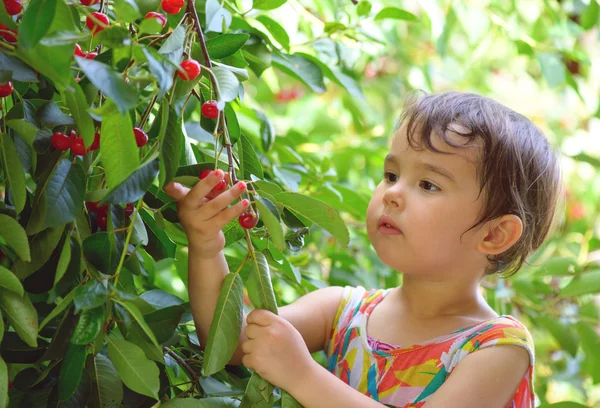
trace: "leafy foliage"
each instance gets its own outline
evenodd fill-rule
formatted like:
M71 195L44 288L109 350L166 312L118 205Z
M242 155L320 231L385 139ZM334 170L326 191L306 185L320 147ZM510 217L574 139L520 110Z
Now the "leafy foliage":
M598 404L600 324L599 154L589 138L600 123L595 72L599 50L597 36L600 7L597 1L492 1L484 3L440 0L423 2L310 0L188 1L179 13L168 16L164 29L154 18L143 18L150 11L162 11L158 0L103 0L91 6L59 0L31 0L20 15L9 17L0 1L0 84L11 80L15 91L0 101L0 406L152 406L161 400L167 406L298 406L291 396L243 368L228 365L239 339L243 312L253 306L271 310L326 285L399 286L402 279L372 253L364 225L370 194L381 176L387 141L403 99L413 88L434 91L457 89L492 95L534 119L564 152L568 193L554 233L517 276L505 281L492 276L485 283L485 298L498 313L514 314L531 329L536 345L536 393L543 407L575 407ZM223 283L206 346L199 344L187 296L187 237L179 224L175 206L161 188L171 180L192 186L203 169L228 169L233 184L241 178L250 184L249 198L262 219L254 229L243 230L236 221L224 227L229 274ZM54 148L52 133L72 134L82 140L84 154ZM110 25L93 36L84 23L92 11L108 14ZM182 59L194 59L202 64L201 75L187 82L178 75ZM216 121L200 114L202 103L217 100L219 111ZM148 143L139 147L132 128L148 131ZM73 55L76 42L83 48L83 55ZM314 358L324 364L324 353L315 353Z

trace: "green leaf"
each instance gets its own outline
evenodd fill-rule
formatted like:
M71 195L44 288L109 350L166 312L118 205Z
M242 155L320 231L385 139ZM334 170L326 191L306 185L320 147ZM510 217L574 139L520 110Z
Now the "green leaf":
M411 13L405 10L399 8L391 7L385 7L375 16L374 21L385 19L392 19L410 21L419 21L418 17Z
M276 41L289 52L290 46L290 39L285 29L278 23L276 21L265 15L261 15L255 18L268 30Z
M172 106L168 106L169 112L167 130L164 136L164 139L160 140L161 152L161 162L160 185L161 187L170 182L175 175L176 174L183 148L183 143L182 118L175 111Z
M63 401L69 399L75 392L81 379L86 357L86 346L77 345L71 343L67 350L66 356L61 365L58 383L58 398Z
M255 9L266 10L272 10L277 8L281 6L286 3L287 0L254 0L253 3L253 8Z
M574 277L568 285L560 291L560 295L566 297L577 297L585 294L596 293L600 293L600 269L590 271L586 271Z
M33 48L29 49L22 47L17 47L17 56L30 66L46 77L53 81L56 86L60 88L65 86L73 81L73 75L70 68L72 61L73 49L73 45L54 46L50 47L40 44Z
M235 74L234 74L229 70L219 66L216 66L211 69L214 75L218 86L218 100L220 105L233 100L238 96L240 82L239 81Z
M230 360L237 348L242 327L243 315L243 283L239 274L230 273L225 276L214 313L205 350L203 364L203 372L206 377L214 374L223 369Z
M89 34L85 34L62 30L45 36L40 40L40 44L51 47L53 46L70 45L81 42L89 41Z
M14 202L16 212L20 214L24 207L26 199L26 193L25 178L22 166L18 158L16 149L11 138L8 134L2 133L0 139L0 149L2 152L2 161L4 164L6 173L11 190Z
M589 406L583 405L579 403L567 401L568 402L562 402L551 404L543 404L538 406L537 408L589 408Z
M240 405L240 408L272 408L275 403L273 394L275 387L264 379L254 372L251 377L247 385L244 396Z
M113 364L110 359L102 354L98 353L94 358L94 371L93 376L95 380L93 383L97 390L95 390L97 393L100 407L117 407L122 401L124 392L123 388L123 384Z
M572 257L562 257L554 256L542 264L535 272L535 277L546 276L556 276L573 275L579 273L581 268L579 266L576 258Z
M302 408L302 405L291 396L292 395L287 392L288 391L282 390L281 399L281 408Z
M7 366L1 356L0 358L0 407L3 408L8 407L8 397L9 393L8 390L9 379L8 374L8 370ZM2 324L0 322L0 327Z
M207 398L198 399L192 398L175 398L161 404L161 407L166 408L237 408L240 402L236 399L227 397L209 397Z
M105 320L104 306L100 306L92 309L84 310L81 314L71 338L71 344L85 345L93 341L100 332Z
M104 165L106 181L109 188L115 188L124 181L138 169L139 165L139 152L135 140L131 118L128 114L124 115L120 114L115 105L108 99L103 107L103 117L100 140L100 149Z
M554 87L565 82L566 76L566 68L559 55L555 53L538 53L537 58L541 66L541 70L543 75L546 79L550 87Z
M54 280L54 287L60 281L68 269L71 259L71 244L70 239L66 239L62 249L56 270L56 274ZM79 256L78 252L75 256Z
M37 120L41 123L42 127L53 128L57 126L69 126L75 124L74 120L69 116L63 113L62 111L54 101L48 101L37 110L36 114Z
M246 285L249 297L255 308L261 309L265 309L277 314L277 307L270 276L270 272L268 263L264 255L260 252L256 252L256 259L246 263L251 269Z
M255 111L259 120L261 121L260 134L262 145L264 152L268 152L272 147L275 141L276 135L275 128L273 124L269 118L260 111Z
M221 6L220 0L207 0L205 6L205 14L206 18L205 29L204 33L211 32L223 32L231 23L232 19L232 15L228 10Z
M600 347L600 337L592 324L580 321L574 324L579 336L581 346L585 354L585 358L583 361L583 365L588 373L592 376L593 382L596 385L600 380L600 359L595 358L597 351Z
M73 302L75 292L77 288L75 288L64 298L58 304L46 317L40 324L40 330L50 321L57 316L69 306L71 302Z
M89 107L83 91L77 82L73 79L70 87L65 90L65 95L66 103L74 119L77 126L79 136L81 136L84 142L86 149L90 147L94 140L95 132L93 119L87 111Z
M119 205L137 201L143 196L158 174L159 168L159 161L154 154L125 180L107 192L105 197L101 199L101 205L107 203Z
M0 238L2 238L10 248L12 248L22 261L30 262L31 258L29 244L25 231L17 221L11 217L0 213Z
M233 146L239 139L241 135L241 131L239 123L235 112L232 106L228 103L225 107L224 111L227 127L229 134L230 141Z
M29 276L43 266L49 259L60 240L64 230L64 226L54 228L49 228L37 234L31 238L29 245L30 245L31 253L36 255L32 257L31 262L26 262L22 260L17 261L12 269L19 279L24 279Z
M115 0L114 5L115 12L118 19L127 23L130 23L142 17L141 16L139 8L137 4L134 0Z
M40 82L36 75L34 71L26 64L17 57L15 56L0 53L0 71L6 71L11 72L13 80L24 82ZM0 16L3 14L0 10ZM4 24L6 27L7 25L5 22ZM14 21L12 24L14 25Z
M158 400L159 380L159 370L155 363L147 359L141 348L125 340L108 337L108 353L109 357L126 386L138 393L149 396Z
M85 191L85 174L82 166L78 163L73 164L68 159L61 159L56 165L50 176L47 178L45 183L38 187L34 201L33 210L32 215L26 229L29 236L49 227L56 227L75 220L82 210Z
M125 307L130 314L136 321L138 323L145 333L156 346L160 346L154 334L144 319L142 314L135 304L129 301L123 301L116 299L115 301Z
M275 199L293 213L302 216L320 226L334 236L339 241L342 246L346 247L349 242L349 233L345 224L338 214L335 209L320 201L310 197L297 193L284 192L274 195Z
M590 29L597 24L600 16L600 6L596 0L592 0L586 8L581 15L581 26L586 30Z
M153 49L144 47L142 50L148 62L151 74L157 79L160 90L158 97L162 97L173 85L173 72L174 68L167 62L165 62L166 58ZM172 69L166 69L167 66ZM163 60L162 63L158 60ZM148 20L154 20L153 18Z
M264 224L267 228L271 240L277 249L281 251L284 251L286 247L283 231L280 221L280 216L276 205L268 199L263 197L258 197L255 203Z
M38 128L24 119L11 119L6 122L7 126L12 129L25 139L25 140L30 147L33 147L33 143L39 130Z
M322 93L327 90L323 81L323 73L317 64L297 54L286 55L275 51L272 56L272 65L291 76L300 80L310 87L315 93Z
M24 290L22 285L18 278L9 270L4 267L0 265L0 287L4 287L4 288L17 294L22 297L24 296Z
M365 97L359 84L355 79L341 71L338 67L325 64L317 58L311 55L302 53L298 53L295 55L299 55L319 66L325 76L347 90L351 95L359 98L365 100Z
M371 2L364 0L363 0L358 3L356 10L358 16L364 17L369 15L371 11L372 7L372 6Z
M18 335L25 343L31 347L37 347L38 321L37 312L27 294L23 297L18 294L8 290L0 288L0 306L7 315L9 324L12 325Z
M155 336L158 343L162 344L170 340L180 322L185 310L183 306L177 305L166 307L144 315L144 319Z
M88 310L102 306L107 301L109 293L106 286L106 282L102 282L94 280L90 280L85 285L77 287L74 294L74 301L76 314L81 310Z
M253 174L257 177L264 178L264 175L261 163L249 139L242 133L240 138L241 146L241 152L239 152L239 158L242 164L242 172L244 179L249 180L251 179L251 174Z
M123 115L129 110L135 107L137 100L137 94L134 88L125 82L121 75L110 67L110 66L98 61L83 58L75 55L75 59L86 76L94 86L103 92L116 106L119 112ZM106 124L103 117L103 124Z
M249 37L249 34L232 34L228 33L216 37L206 41L206 46L211 59L219 59L224 58L233 54L241 48L245 44Z
M109 233L101 231L91 235L83 241L83 253L87 261L102 273L108 274L112 274L117 266L119 254L117 252L115 241L110 239Z
M577 353L577 351L579 342L576 333L573 328L562 323L558 320L552 317L546 316L538 316L537 320L542 328L544 326L557 341L562 349L568 352L573 358Z
M20 46L29 49L37 45L42 38L48 31L51 25L55 15L57 4L57 0L32 0L26 8L20 23L18 33L18 42Z

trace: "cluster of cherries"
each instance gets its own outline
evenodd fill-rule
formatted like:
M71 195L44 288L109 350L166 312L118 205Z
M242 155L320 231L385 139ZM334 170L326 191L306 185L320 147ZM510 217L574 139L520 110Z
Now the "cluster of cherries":
M87 210L96 214L96 224L99 229L104 231L107 229L107 225L108 203L101 206L96 202L86 202ZM128 217L132 215L134 210L134 203L128 203L124 209L124 214Z
M256 226L258 222L258 213L253 211L250 208L245 211L238 217L238 221L241 226L246 229L250 229ZM217 184L206 196L210 201L216 197L227 189L227 183L226 178L227 172L224 176ZM199 179L203 179L209 176L213 171L208 169L202 171L199 175Z
M100 135L97 131L94 136L94 140L90 147L86 149L82 138L76 135L75 130L71 130L70 136L60 132L54 132L51 139L51 146L58 150L63 151L71 149L71 152L75 155L83 156L90 152L99 149L100 145ZM137 146L142 147L148 142L148 135L141 129L137 127L133 129Z

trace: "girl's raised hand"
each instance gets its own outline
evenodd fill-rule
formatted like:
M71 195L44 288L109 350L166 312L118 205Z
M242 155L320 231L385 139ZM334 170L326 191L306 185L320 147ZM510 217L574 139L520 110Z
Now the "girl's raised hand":
M213 199L206 197L215 195L210 193L223 178L229 186L230 179L229 174L218 169L201 180L191 189L173 181L164 187L165 194L177 202L177 210L180 222L188 237L189 245L193 250L198 251L205 257L215 257L225 247L225 239L222 229L225 225L237 217L249 207L249 201L245 199L229 206L246 191L246 184L240 180L236 185L219 193Z

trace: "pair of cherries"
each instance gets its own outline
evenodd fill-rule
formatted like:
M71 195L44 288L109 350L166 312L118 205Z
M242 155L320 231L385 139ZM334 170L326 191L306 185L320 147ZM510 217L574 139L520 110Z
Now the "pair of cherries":
M86 205L89 211L96 214L96 224L99 229L105 231L107 228L107 223L108 203L101 206L96 202L86 202ZM134 211L134 203L128 203L124 209L124 214L128 217L132 215Z
M250 209L248 209L238 216L238 221L241 226L246 229L250 229L256 226L258 222L258 214ZM220 180L217 184L206 196L210 200L216 197L220 194L227 189L227 182L225 178L228 176L226 172L224 178ZM202 171L199 176L201 180L207 177L212 174L212 170L207 169Z
M76 155L82 156L86 155L90 151L97 150L100 146L100 137L99 132L95 134L94 140L90 148L86 150L82 137L77 136L75 130L71 130L70 136L60 132L53 132L51 139L51 144L55 149L63 151L71 149L71 152Z

